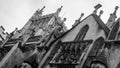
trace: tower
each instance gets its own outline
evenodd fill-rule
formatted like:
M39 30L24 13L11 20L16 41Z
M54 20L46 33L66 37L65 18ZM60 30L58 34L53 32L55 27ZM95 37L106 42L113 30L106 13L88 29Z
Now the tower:
M116 6L114 11L111 15L110 13L110 16L106 24L106 25L110 30L112 28L115 22L116 17L117 19L116 13L119 7L117 6Z
M11 33L10 34L7 39L6 38L4 42L3 42L1 47L0 48L0 68L2 67L3 68L14 68L14 66L21 64L21 62L25 61L29 61L26 59L30 59L34 60L37 58L35 57L36 58L31 58L31 56L38 56L38 64L40 61L41 63L42 65L42 62L43 62L44 62L43 58L47 56L44 55L50 51L48 51L52 46L50 45L54 43L53 42L57 40L62 33L66 32L67 29L64 23L66 20L66 19L65 17L62 21L61 18L59 15L60 11L62 10L62 6L59 8L58 8L56 12L50 14L42 15L42 12L45 7L44 6L41 10L37 10L34 14L28 21L22 29L18 30L16 29ZM31 62L32 62L33 65L34 63L35 62L30 61ZM2 59L6 59L7 60L2 60ZM40 59L41 60L43 61L41 62ZM7 59L5 58L8 57ZM6 64L7 62L7 66ZM35 68L34 66L33 68ZM42 55L39 55L40 54Z

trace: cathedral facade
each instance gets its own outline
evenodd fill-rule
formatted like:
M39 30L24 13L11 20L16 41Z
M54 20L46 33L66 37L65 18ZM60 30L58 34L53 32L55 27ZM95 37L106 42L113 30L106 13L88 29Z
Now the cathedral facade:
M65 17L62 21L59 15L59 14L62 9L63 6L57 9L58 10L54 13L43 15L42 13L45 7L45 6L40 10L39 8L24 26L22 29L18 30L17 28L12 32L9 35L8 33L4 39L1 33L0 35L1 39L0 50L0 68L119 68L120 66L120 40L119 42L120 36L120 18L116 19L117 18L116 13L118 9L118 6L115 7L115 12L111 13L107 23L105 25L103 22L100 18L103 12L104 11L100 11L99 15L97 15L97 10L103 5L99 4L94 7L95 9L92 13L82 20L81 19L84 14L82 13L80 19L76 20L71 29L67 30L67 28L65 25L66 18ZM4 30L3 28L0 29Z

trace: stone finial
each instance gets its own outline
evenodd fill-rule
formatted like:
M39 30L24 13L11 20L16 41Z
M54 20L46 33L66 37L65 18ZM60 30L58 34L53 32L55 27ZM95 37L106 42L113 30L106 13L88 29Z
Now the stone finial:
M61 6L61 7L57 9L56 14L59 14L63 6Z
M94 9L93 14L96 14L98 9L103 6L100 4L96 4L98 5L94 6L95 10Z
M80 18L77 20L81 21L81 20L84 15L84 13L81 13Z
M67 19L68 18L63 18L62 22L61 20L61 25L64 25L64 23Z
M73 27L79 23L84 15L84 13L81 13L81 14L78 20L75 20L75 23L71 26Z
M45 8L45 6L43 6L43 7L40 11L42 12Z
M103 13L103 10L101 10L99 14L99 16L100 18Z
M42 14L42 13L45 8L45 7L44 5L42 9L37 12L41 14Z
M116 6L114 11L113 14L116 15L116 13L119 7L117 6Z
M35 14L37 15L38 14L42 14L43 11L45 7L44 5L43 7L40 11L40 9L37 10Z

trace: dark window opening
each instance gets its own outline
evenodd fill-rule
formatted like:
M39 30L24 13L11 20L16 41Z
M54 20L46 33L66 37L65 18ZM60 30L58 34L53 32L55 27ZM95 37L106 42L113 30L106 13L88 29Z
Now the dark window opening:
M94 43L93 45L94 45L90 54L90 56L96 56L101 53L100 52L100 51L104 43L104 38L103 37L99 37Z
M89 26L87 25L83 26L82 28L77 35L75 39L75 41L79 41L78 40L80 41L83 40L89 28Z

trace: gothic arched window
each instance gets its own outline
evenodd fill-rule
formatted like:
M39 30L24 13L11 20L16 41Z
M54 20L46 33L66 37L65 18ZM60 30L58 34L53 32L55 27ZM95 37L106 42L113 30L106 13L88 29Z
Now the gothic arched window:
M87 25L83 26L77 35L75 39L75 41L78 41L83 40L89 28L90 27L86 24Z
M97 63L96 62L98 63L96 64L100 64L100 67L102 62L103 64L104 62L104 65L101 65L103 66L106 68L108 67L104 66L106 62L104 55L103 56L101 50L104 44L104 38L102 37L98 37L100 38L97 38L93 44L92 48L89 54L89 56L86 61L84 65L85 67L83 68L89 67L87 68L92 68L88 66L92 65L90 64L95 64L93 62ZM103 59L101 59L102 56ZM104 61L103 62L103 60L104 60ZM95 66L95 68L96 68L96 67Z
M113 27L110 33L108 40L114 40L116 36L119 26L119 22L117 22Z
M93 45L92 52L91 50L91 55L94 56L98 55L98 54L104 43L104 38L102 37L98 37L100 38L96 39Z

